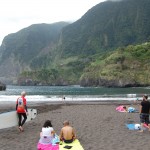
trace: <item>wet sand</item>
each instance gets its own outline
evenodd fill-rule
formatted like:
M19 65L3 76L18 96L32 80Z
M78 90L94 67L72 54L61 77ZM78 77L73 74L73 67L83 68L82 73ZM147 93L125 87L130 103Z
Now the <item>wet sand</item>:
M20 133L15 126L10 128L0 130L0 150L36 150L37 145L39 138L39 134L44 123L48 119L52 121L53 127L58 135L59 135L61 129L63 125L63 120L69 120L71 125L76 129L77 136L85 150L126 150L130 149L135 150L139 150L143 149L145 150L149 150L150 146L150 142L149 141L150 137L150 133L148 131L144 131L144 133L140 133L136 131L131 131L126 128L125 123L131 123L129 122L139 123L139 113L120 113L115 110L116 107L122 104L129 106L132 104L132 106L138 109L139 105L132 102L85 102L79 103L56 104L58 103L30 103L28 107L31 108L36 108L38 111L38 116L34 120L25 123L24 127L25 131ZM0 112L4 112L10 110L14 110L15 106L11 104L5 104L3 103L0 107Z

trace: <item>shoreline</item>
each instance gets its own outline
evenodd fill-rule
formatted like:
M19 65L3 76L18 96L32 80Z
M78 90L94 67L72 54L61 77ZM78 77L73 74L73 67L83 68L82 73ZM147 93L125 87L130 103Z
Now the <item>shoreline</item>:
M136 101L136 102L132 100L133 101L127 101L129 100L124 101L118 100L114 101L113 99L113 101L109 100L110 101L102 100L104 101L99 101L95 100L97 101L64 101L66 102L60 101L40 101L42 102L38 101L31 101L27 102L28 109L29 108L33 107L34 108L39 107L44 105L48 106L47 105L63 106L64 104L64 106L69 105L133 105L140 104L141 101L140 100ZM8 112L11 108L11 110L15 109L16 105L16 102L12 101L6 101L4 102L0 101L0 113L2 113L3 108L4 110L8 110Z

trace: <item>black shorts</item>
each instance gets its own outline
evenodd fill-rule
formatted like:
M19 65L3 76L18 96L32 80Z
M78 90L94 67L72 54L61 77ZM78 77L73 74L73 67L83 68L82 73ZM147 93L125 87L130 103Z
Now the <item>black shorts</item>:
M141 113L140 116L140 122L143 123L149 124L150 123L149 120L149 114L147 114Z
M67 140L64 139L64 142L67 143L72 143L73 141L73 139Z

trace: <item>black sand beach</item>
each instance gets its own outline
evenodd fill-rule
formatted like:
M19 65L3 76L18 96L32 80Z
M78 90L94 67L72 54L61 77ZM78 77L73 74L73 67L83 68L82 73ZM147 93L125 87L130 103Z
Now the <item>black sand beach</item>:
M144 133L140 133L136 131L131 131L126 128L125 123L139 123L139 113L120 113L115 110L116 106L123 104L129 107L131 103L133 107L138 109L139 105L132 102L83 102L81 103L62 104L40 103L31 103L29 107L32 108L36 108L38 111L38 115L35 119L31 121L26 123L24 127L25 131L20 133L17 129L17 127L13 127L6 129L1 129L0 132L1 137L0 144L0 150L36 150L37 145L39 138L39 134L44 122L48 119L52 121L53 127L58 135L63 124L63 121L67 119L75 129L77 133L77 136L85 150L126 150L130 149L135 150L149 150L150 146L149 139L150 139L150 135L149 131L144 131ZM0 105L0 112L2 112L15 109L15 105L7 104L9 103Z

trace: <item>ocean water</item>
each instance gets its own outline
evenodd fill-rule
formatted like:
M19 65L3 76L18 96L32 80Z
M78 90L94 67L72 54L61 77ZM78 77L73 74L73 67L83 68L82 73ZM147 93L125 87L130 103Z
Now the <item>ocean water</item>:
M38 102L47 101L62 101L63 96L65 97L65 101L107 101L112 100L110 101L127 100L135 100L138 98L139 100L142 99L142 95L146 94L150 95L150 87L146 87L122 88L115 88L95 87L81 87L77 85L71 86L17 86L7 85L6 91L0 91L0 102L11 101L16 101L22 91L26 91L27 95L26 97L28 101L34 101Z

